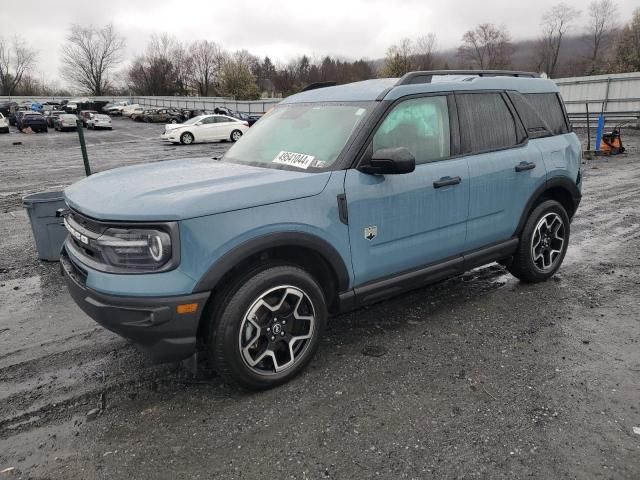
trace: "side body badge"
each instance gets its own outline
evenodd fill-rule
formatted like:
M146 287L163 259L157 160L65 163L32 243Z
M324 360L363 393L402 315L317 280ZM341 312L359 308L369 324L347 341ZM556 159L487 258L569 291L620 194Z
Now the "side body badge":
M377 232L378 232L377 226L373 225L375 226L368 226L364 228L364 238L370 241L371 241L377 236Z

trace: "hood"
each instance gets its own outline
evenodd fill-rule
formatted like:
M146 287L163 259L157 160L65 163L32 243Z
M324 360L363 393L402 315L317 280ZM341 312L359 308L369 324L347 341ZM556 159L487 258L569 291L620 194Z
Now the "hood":
M187 125L176 123L178 124L165 124L165 132L166 132L177 129L178 128L186 127Z
M101 220L128 221L172 221L220 213L317 195L324 189L332 172L311 173L255 167L221 162L206 158L168 161L119 168L95 174L68 187L64 192L67 205L90 217Z

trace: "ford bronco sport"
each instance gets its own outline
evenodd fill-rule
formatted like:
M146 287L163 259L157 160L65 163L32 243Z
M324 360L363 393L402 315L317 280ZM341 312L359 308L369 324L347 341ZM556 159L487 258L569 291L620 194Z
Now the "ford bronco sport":
M476 71L412 72L399 79L381 79L307 90L287 98L266 115L220 159L189 159L120 168L93 175L67 188L65 223L70 233L63 248L61 264L71 294L81 308L103 326L137 342L159 359L182 359L205 347L216 370L225 378L251 389L267 388L287 381L308 364L317 348L328 317L498 260L523 282L542 282L558 271L567 250L571 221L581 199L581 145L570 126L555 83L523 72Z

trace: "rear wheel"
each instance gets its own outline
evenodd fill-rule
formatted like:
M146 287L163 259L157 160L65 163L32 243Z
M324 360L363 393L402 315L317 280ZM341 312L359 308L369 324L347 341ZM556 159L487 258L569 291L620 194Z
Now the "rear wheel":
M182 144L187 145L192 144L194 141L194 135L188 132L184 132L180 137L180 140Z
M231 133L230 138L233 142L237 142L242 136L243 135L241 131L239 130L233 130Z
M170 121L171 124L176 124L178 123L177 119L173 118Z
M215 368L224 379L248 389L257 390L270 388L286 382L302 371L314 356L326 323L327 311L323 292L313 277L299 267L288 265L272 265L253 272L240 280L218 299L217 310L212 313L208 344Z
M538 282L546 280L556 273L560 267L567 251L570 232L570 220L563 206L555 200L547 200L538 205L531 213L522 232L519 245L512 262L508 268L513 275L522 281L529 282Z

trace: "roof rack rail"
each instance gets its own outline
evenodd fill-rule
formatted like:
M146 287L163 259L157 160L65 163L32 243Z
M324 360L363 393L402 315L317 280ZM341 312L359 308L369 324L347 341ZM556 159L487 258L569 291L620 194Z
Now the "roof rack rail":
M533 72L500 70L436 70L432 71L417 71L409 72L399 79L395 86L411 84L431 83L433 76L464 75L472 75L482 77L511 76L514 77L535 78L539 78L538 74Z
M303 92L316 89L334 86L338 85L337 84L337 82L333 81L326 81L322 82L318 82L309 84L302 89L301 92Z

